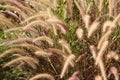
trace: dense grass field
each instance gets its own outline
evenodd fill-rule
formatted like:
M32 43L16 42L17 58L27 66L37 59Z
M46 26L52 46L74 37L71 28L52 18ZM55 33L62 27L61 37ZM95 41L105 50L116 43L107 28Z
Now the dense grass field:
M119 75L120 77L120 0L0 0L0 80L120 80Z

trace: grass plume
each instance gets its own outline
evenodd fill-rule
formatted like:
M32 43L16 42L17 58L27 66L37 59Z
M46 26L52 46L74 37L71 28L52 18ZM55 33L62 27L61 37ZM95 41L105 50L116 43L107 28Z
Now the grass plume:
M4 52L0 55L0 58L3 57L8 54L16 52L17 53L25 55L27 53L23 50L18 48L12 48Z
M90 38L94 32L98 29L99 25L99 22L93 22L88 29L88 38Z
M12 60L4 65L3 67L7 67L11 65L20 61L24 61L25 62L29 65L34 69L37 67L34 65L38 64L38 61L35 59L34 58L25 56L26 57L21 56L23 57L19 57L17 58Z
M60 43L63 49L65 48L70 55L72 53L70 45L65 41L63 40L59 40L59 45Z
M41 36L39 37L38 37L34 39L33 38L33 42L35 42L39 40L42 41L47 41L52 47L54 43L53 40L49 37L45 36Z
M42 74L35 75L35 76L30 78L29 80L36 80L41 78L45 78L51 80L55 80L53 76L49 74L45 73L40 73Z
M65 76L65 72L66 72L71 61L72 62L75 58L75 56L71 54L71 56L70 54L64 64L61 74L60 73L60 78L63 78Z
M83 30L80 28L79 27L76 31L77 36L79 40L82 40L83 36Z

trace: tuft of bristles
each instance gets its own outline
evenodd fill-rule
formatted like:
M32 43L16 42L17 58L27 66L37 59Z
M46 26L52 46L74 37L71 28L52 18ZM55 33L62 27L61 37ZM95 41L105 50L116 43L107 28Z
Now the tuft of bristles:
M86 55L85 54L81 54L76 60L75 62L78 62L76 63L80 62L80 61L85 59L86 57Z
M55 80L53 76L49 74L45 73L40 73L42 74L38 74L30 78L29 80L37 80L42 78L51 80Z
M59 40L59 45L60 43L64 51L64 47L70 55L71 54L72 54L71 48L69 44L64 40Z
M75 71L73 74L68 80L80 80L78 75L80 75L80 71Z
M86 14L82 19L83 19L83 21L85 24L86 29L88 30L90 25L90 15Z
M115 6L114 1L116 0L109 0L109 7L108 5L109 11L109 16L113 16L114 8L114 4Z
M100 49L102 46L104 41L107 40L108 40L109 37L112 32L111 30L108 30L100 39L97 46L97 49Z
M2 22L6 23L4 24L8 26L8 28L12 28L15 27L13 23L8 20L4 15L0 14L0 22L1 20L0 24Z
M103 44L97 54L98 54L96 58L96 66L102 58L104 54L106 49L107 49L109 42L108 41L104 41Z
M20 43L22 44L18 44L10 45L11 48L16 47L25 48L35 50L41 50L41 48L32 44L24 43Z
M49 52L46 52L42 50L43 51L36 51L35 54L36 55L38 56L49 57L53 54Z
M97 49L94 45L90 45L90 47L89 47L91 52L94 59L96 59L97 55Z
M82 40L83 38L83 29L79 28L76 30L76 33L79 40Z
M102 80L102 77L100 75L96 75L98 76L95 76L95 80Z
M99 22L96 21L92 23L88 29L88 36L86 37L90 38L94 32L98 29L99 25Z
M115 26L112 21L108 21L110 20L106 21L105 22L103 25L102 32L104 33L109 30L111 30L109 29L113 26Z
M62 70L60 76L60 78L63 78L65 75L66 70L67 72L68 67L73 60L75 59L75 55L71 54L72 55L69 55L65 62ZM73 66L72 65L72 67L73 67Z
M54 43L53 41L50 37L46 36L41 36L39 37L38 37L34 39L33 38L33 42L40 41L38 40L43 41L47 41L52 47Z
M99 5L98 6L99 12L101 12L103 8L104 0L99 0Z
M116 52L112 51L109 51L107 55L106 56L107 60L112 59L116 60L117 62L119 60L119 56Z
M35 20L37 21L34 21L30 23L24 27L23 26L23 30L27 30L34 26L38 26L39 25L43 27L46 29L49 29L48 25L45 21L39 20ZM44 26L42 26L42 25L43 25Z
M22 11L18 8L14 6L8 5L0 5L0 7L11 11L16 11L16 13L20 15L20 18L25 19L28 17L25 12Z
M80 5L79 4L76 0L74 0L74 2L77 7L78 8L81 15L83 18L85 16L85 12L82 6Z
M16 52L16 53L24 55L27 53L22 49L18 48L13 48L6 50L6 51L1 54L0 53L0 58L1 58L8 54L12 54Z
M96 58L96 63L94 63L100 67L101 74L104 80L107 80L106 73L103 61L102 59L106 49L107 49L108 44L109 42L108 41L104 41L102 46L98 53L98 54Z
M118 69L115 67L111 67L110 69L110 73L114 75L115 79L115 80L119 80L119 76Z
M53 23L59 26L61 30L61 32L65 34L68 30L69 32L69 26L68 26L63 22L58 19L48 19L47 22L52 23Z
M26 57L22 56L20 57L19 57L10 61L11 62L6 63L3 67L7 67L15 63L17 63L21 61L23 61L27 63L28 65L34 69L36 69L36 63L38 66L38 63L39 65L38 60L34 59L35 58L24 56Z
M19 43L28 42L32 42L32 38L19 38L14 40L13 40L9 43L6 45L10 45Z

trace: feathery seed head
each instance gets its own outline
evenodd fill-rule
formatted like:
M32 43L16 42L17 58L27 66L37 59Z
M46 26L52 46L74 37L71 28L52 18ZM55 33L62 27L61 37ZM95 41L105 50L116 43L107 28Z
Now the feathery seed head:
M83 29L79 28L76 30L77 37L80 39L78 40L82 40L83 36Z

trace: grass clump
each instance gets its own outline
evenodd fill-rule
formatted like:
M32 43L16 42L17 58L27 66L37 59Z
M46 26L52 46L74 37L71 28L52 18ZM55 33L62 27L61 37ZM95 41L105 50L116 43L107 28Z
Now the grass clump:
M111 79L119 80L119 75L120 71L119 67L120 65L119 58L120 48L119 44L120 36L120 27L119 29L120 16L119 12L120 6L120 1L116 0L97 0L99 1L91 0L43 0L45 1L39 0L1 0L0 3L0 61L0 69L2 77L1 80L36 80L38 79L43 80L47 79L54 80L113 80ZM10 72L14 75L11 77Z

